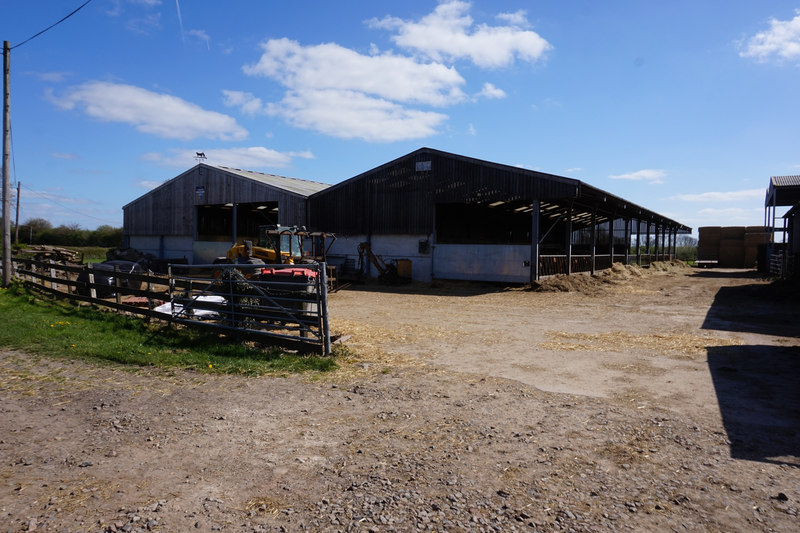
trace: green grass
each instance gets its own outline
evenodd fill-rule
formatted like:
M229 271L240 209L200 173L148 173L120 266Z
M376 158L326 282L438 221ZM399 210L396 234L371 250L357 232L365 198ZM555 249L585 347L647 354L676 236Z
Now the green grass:
M0 347L36 354L98 362L111 362L124 365L190 369L205 372L252 375L277 374L308 372L325 372L335 370L338 366L332 357L291 353L275 348L264 350L249 347L240 343L224 340L218 335L175 328L162 323L158 325L149 324L143 319L76 305L32 292L20 284L15 283L6 289L0 289L0 314L3 318L3 326L0 330Z

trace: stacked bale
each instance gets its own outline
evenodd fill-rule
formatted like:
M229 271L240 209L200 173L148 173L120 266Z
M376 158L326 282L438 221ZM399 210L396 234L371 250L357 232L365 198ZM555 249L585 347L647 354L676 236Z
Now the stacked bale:
M697 258L702 261L719 261L720 244L721 234L721 227L717 226L711 227L699 227L698 255Z
M742 268L744 264L744 239L746 228L742 226L732 226L730 227L722 227L721 232L719 258L719 266L726 268Z
M769 240L769 234L765 226L752 226L748 227L738 226L718 227L699 227L698 260L703 261L717 261L718 266L726 268L754 268L759 262L759 253L763 256L765 247Z
M765 260L764 253L766 246L769 242L769 234L766 227L762 226L750 226L746 228L744 240L744 268L754 268L757 264L760 268L760 263Z

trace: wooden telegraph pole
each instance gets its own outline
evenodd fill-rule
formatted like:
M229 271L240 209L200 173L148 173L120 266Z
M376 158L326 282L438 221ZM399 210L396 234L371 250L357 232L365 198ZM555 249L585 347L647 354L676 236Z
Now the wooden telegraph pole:
M3 232L2 257L3 274L2 287L9 287L11 280L11 258L10 211L10 176L9 165L10 143L10 45L9 41L4 41L3 52L4 59L3 78L3 139L2 162L3 194Z

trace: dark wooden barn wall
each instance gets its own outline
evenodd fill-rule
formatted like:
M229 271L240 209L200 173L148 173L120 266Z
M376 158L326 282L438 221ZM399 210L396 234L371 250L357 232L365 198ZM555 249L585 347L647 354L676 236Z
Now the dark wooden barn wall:
M515 171L503 166L462 158L453 158L434 152L417 152L407 158L385 165L313 196L309 200L311 228L347 234L371 233L380 234L428 234L433 232L435 204L440 203L486 204L498 201L506 202L572 198L577 194L579 185L575 180L526 171Z
M126 235L193 235L194 229L195 205L218 205L228 203L261 202L277 201L279 206L279 223L287 225L306 225L306 198L280 190L252 180L207 167L197 167L179 176L124 207L124 230ZM205 195L203 200L197 199L196 188L201 186L205 187Z

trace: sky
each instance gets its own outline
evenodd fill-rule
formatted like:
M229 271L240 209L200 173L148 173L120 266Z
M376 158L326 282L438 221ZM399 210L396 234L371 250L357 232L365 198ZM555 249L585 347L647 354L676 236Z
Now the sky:
M800 175L800 1L674 0L668 2L572 0L474 0L295 2L192 0L91 0L71 16L39 36L32 37L80 7L87 0L3 0L0 39L10 43L11 181L15 205L17 183L21 183L19 224L35 217L92 230L101 225L122 226L122 206L196 165L196 152L204 152L207 163L335 184L423 147L578 179L694 228L764 224L764 199L770 176Z

